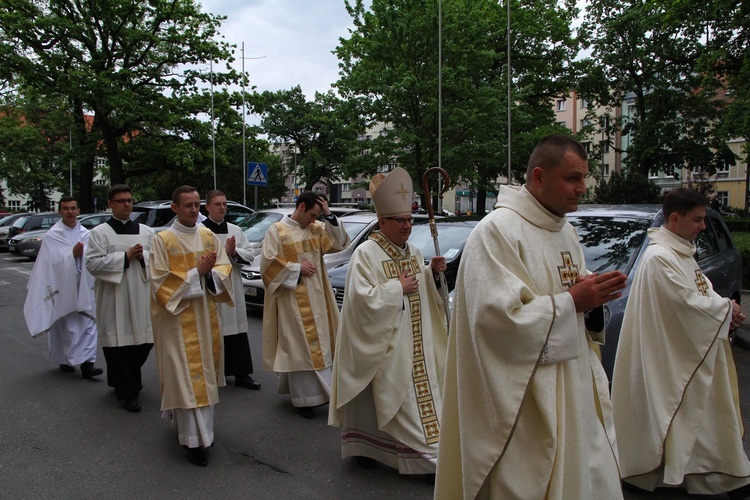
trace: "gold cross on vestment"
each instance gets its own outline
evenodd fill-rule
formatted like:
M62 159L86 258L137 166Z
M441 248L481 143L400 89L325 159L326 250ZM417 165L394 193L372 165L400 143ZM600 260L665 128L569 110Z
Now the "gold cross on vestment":
M558 266L558 269L562 285L565 286L570 287L574 285L579 273L578 266L573 264L573 260L570 252L561 252L563 262L563 266Z
M49 295L44 298L44 302L48 301L52 301L53 306L55 305L54 300L54 295L59 294L59 290L52 290L51 286L47 285L49 286L46 287Z
M695 282L700 293L705 296L709 296L708 292L709 288L708 284L703 274L700 269L695 269L696 278Z

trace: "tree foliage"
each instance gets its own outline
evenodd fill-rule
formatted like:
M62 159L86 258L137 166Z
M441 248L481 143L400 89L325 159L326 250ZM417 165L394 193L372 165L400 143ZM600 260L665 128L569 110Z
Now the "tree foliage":
M661 203L661 189L647 177L635 171L630 171L623 173L615 171L610 175L609 180L603 179L597 185L594 191L594 202L602 204L626 204Z
M200 129L198 114L207 112L205 94L198 87L211 76L204 68L207 61L231 60L230 46L215 40L221 17L203 13L193 0L153 0L145 1L103 0L95 2L82 2L75 0L6 0L0 7L0 78L21 96L32 90L51 98L56 97L65 103L63 107L74 117L73 140L81 148L74 160L80 176L79 196L85 210L90 202L95 155L104 156L108 159L111 183L123 182L130 177L166 168L202 174L209 166L196 150L191 148L180 125ZM230 70L223 73L213 72L214 81L219 84L238 81L238 74ZM83 118L84 114L93 114L93 122L87 123ZM160 152L151 158L140 155ZM174 123L190 119L192 123Z

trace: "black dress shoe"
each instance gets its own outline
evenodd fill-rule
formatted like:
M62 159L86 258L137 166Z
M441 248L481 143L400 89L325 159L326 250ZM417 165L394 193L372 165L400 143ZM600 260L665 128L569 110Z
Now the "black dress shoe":
M303 418L310 419L314 419L315 417L315 413L312 407L297 407L297 411Z
M137 413L141 411L141 407L137 398L138 397L130 397L122 401L122 405L127 412Z
M354 456L355 463L361 468L368 470L372 470L377 468L377 461L369 457L361 456Z
M86 362L81 364L82 377L85 379L90 379L103 373L103 369L95 367L92 362Z
M66 373L71 373L75 372L75 367L65 364L60 364L59 366L60 370L61 370Z
M244 387L248 389L254 390L258 390L261 388L261 384L257 382L249 375L244 375L240 376L235 376L235 385L238 387Z
M208 465L207 457L201 447L197 447L193 448L188 448L187 453L189 461L193 464L199 466L204 467Z

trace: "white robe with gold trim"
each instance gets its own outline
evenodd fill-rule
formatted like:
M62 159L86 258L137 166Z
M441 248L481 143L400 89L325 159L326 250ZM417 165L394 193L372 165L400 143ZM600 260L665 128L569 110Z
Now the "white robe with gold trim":
M622 475L627 482L648 490L663 486L685 486L693 494L718 494L750 483L750 464L743 448L742 438L744 431L740 407L737 371L728 338L732 303L716 293L693 257L696 248L688 241L662 227L649 229L649 245L639 264L627 304L615 362L612 391Z
M495 210L478 223L465 246L456 284L448 346L435 498L613 499L622 498L607 378L587 335L583 313L577 313L568 289L578 275L586 274L583 254L575 231L565 218L556 217L543 208L526 189L502 187Z
M434 473L440 426L438 418L441 406L440 388L444 373L447 334L443 310L443 302L434 281L432 271L417 248L411 245L404 249L396 248L379 233L391 251L391 256L373 239L366 241L354 252L346 280L346 292L337 338L337 348L335 356L329 424L342 427L342 456L367 456L398 469L402 473ZM405 297L399 279L403 265L419 280L419 292Z
M151 310L155 351L162 395L161 410L205 407L218 403L218 387L225 385L223 362L222 338L215 302L232 301L231 295L230 264L224 248L214 234L207 228L199 226L188 228L176 221L170 228L157 234L154 239L150 265L153 292ZM199 258L207 251L217 251L216 263L212 271L215 293L209 289L204 276L198 276L196 267Z

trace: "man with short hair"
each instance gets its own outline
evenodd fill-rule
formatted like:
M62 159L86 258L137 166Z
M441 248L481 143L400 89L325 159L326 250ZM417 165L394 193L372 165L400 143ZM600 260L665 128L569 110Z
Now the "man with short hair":
M603 342L603 304L620 296L626 277L618 271L589 275L576 231L565 216L577 208L580 197L586 192L587 153L581 144L568 136L550 135L541 140L530 156L524 187L501 187L495 210L481 220L466 242L456 283L448 347L435 494L436 498L496 498L613 499L622 497L607 377L597 357L597 343Z
M59 202L58 211L62 217L45 235L28 284L28 293L24 307L25 319L32 337L48 331L50 356L63 372L72 373L79 364L83 378L90 379L103 373L102 369L94 366L97 348L97 331L95 318L94 280L86 269L84 251L89 239L89 231L78 223L79 208L74 197L64 195Z
M107 382L127 412L140 412L139 392L142 388L141 368L146 361L153 346L153 339L150 314L150 287L149 256L155 232L149 227L130 220L133 204L132 192L129 186L120 184L111 187L108 192L108 206L112 212L112 218L91 230L89 243L86 253L86 267L95 278L95 287L99 344L102 348L107 365Z
M150 263L152 290L151 313L155 351L162 395L161 408L165 417L171 418L178 433L179 442L188 449L188 458L194 465L207 466L207 459L204 450L213 443L214 406L219 402L218 387L225 386L221 332L215 302L232 302L231 265L222 244L210 230L197 224L200 207L200 196L193 186L181 186L173 192L171 207L178 217L169 229L159 232L154 239Z
M694 258L696 249L692 241L704 230L708 200L698 191L676 187L665 196L663 204L664 225L648 230L649 243L639 263L625 310L613 374L612 395L623 482L639 489L651 491L659 487L685 488L689 494L714 495L729 493L730 498L750 498L750 464L743 448L743 428L736 368L728 334L746 319L738 303L716 293Z
M258 391L262 386L252 378L253 364L247 333L248 328L243 286L240 271L243 266L253 263L254 252L243 231L237 225L226 222L227 202L225 194L218 190L211 190L206 195L206 209L209 215L201 224L211 230L223 245L232 265L232 293L234 304L216 303L219 316L224 344L224 375L235 377L235 386Z
M261 275L266 288L263 321L263 368L279 373L279 394L291 394L291 400L300 415L308 419L315 418L314 407L327 404L330 396L331 370L339 312L327 274L323 258L324 254L341 251L349 245L350 240L343 227L329 209L326 200L307 190L298 197L294 212L269 228L263 240L261 258ZM317 221L322 212L325 222Z
M426 264L418 248L407 242L412 231L411 204L413 193L412 180L407 172L399 167L387 174L377 174L372 180L369 188L378 217L379 229L355 250L349 265L335 355L329 424L341 427L342 457L352 456L362 468L375 468L377 461L394 468L403 474L425 474L430 482L434 481L440 426L438 419L441 406L440 391L444 371L447 336L443 303L435 279L446 267L445 258L439 255Z

